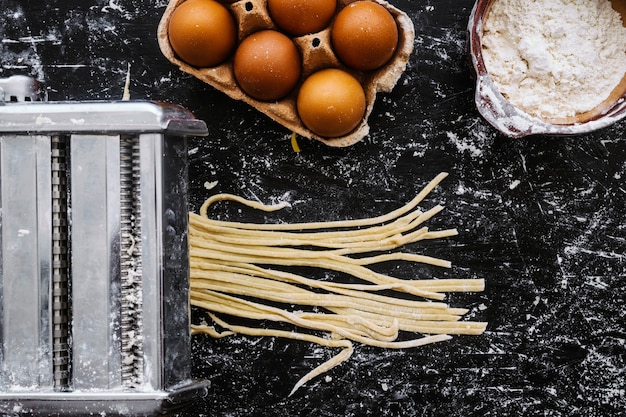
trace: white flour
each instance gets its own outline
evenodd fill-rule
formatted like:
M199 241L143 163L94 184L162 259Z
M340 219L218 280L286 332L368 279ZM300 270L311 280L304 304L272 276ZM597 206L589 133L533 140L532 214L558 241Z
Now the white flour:
M503 95L515 106L535 117L546 118L566 117L589 111L606 99L626 74L626 29L622 24L621 16L614 10L609 0L496 0L484 23L483 30L483 56L487 70Z

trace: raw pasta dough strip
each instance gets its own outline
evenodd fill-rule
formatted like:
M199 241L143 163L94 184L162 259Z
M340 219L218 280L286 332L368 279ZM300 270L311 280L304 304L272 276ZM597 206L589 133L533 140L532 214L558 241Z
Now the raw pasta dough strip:
M450 309L445 303L429 301L417 301L394 297L389 297L368 293L372 291L391 290L402 291L404 286L414 284L420 288L425 287L438 292L452 292L456 291L471 292L484 291L484 279L451 279L404 281L400 283L383 285L367 284L346 284L305 278L299 275L278 270L262 268L257 265L245 264L229 264L192 261L191 265L194 272L202 274L202 270L211 270L237 273L254 276L263 277L284 282L302 284L310 287L359 298L364 298L402 305L418 306L423 309L443 309L448 311L452 314L463 315L467 313L468 309ZM394 300L389 302L388 298Z
M191 305L202 308L209 311L226 314L236 317L246 318L256 320L269 320L278 322L285 321L282 316L277 315L269 310L262 308L260 304L258 307L243 304L240 299L225 300L222 298L217 298L213 294L203 291L190 290L190 301Z
M218 261L227 261L260 264L288 266L302 266L326 269L342 272L375 284L406 284L406 281L375 272L363 266L348 262L343 262L342 258L337 259L334 257L323 259L309 258L311 259L291 258L280 259L276 258L254 257L241 255L213 250L199 249L193 247L189 250L191 258L203 258L214 259ZM445 295L431 291L419 289L416 285L411 284L402 288L407 292L411 294L428 298L441 300L445 298Z
M339 221L300 223L290 223L266 225L234 222L216 221L220 224L235 228L241 228L261 230L292 230L315 229L326 229L350 227L361 227L376 224L384 223L403 215L417 206L443 179L447 177L448 173L440 173L423 188L417 195L417 196L404 206L384 215L376 217L363 219ZM207 199L200 209L200 216L208 218L207 212L210 205L217 201L227 199L236 201L261 210L272 211L284 208L287 204L280 204L273 206L267 206L263 204L254 202L229 194L218 194Z
M197 325L191 324L191 335L194 336L200 334L206 334L212 337L212 338L219 339L236 334L236 332L230 331L217 331L213 326L203 325Z
M404 292L408 294L420 295L426 298L432 298L443 299L444 295L431 292L423 293L417 286L420 281L416 280L409 281L399 280L382 284L352 284L324 281L311 280L311 287L327 288L340 289L344 289L356 291L376 291L390 289ZM250 269L255 274L259 271L265 271L260 274L269 273L272 278L285 280L287 282L300 282L297 275L273 269L265 269L255 265L222 259L208 259L192 257L190 261L196 266L195 268L205 269L214 266L219 270L223 267L235 266L246 269ZM446 304L429 301L424 301L434 306L439 305L443 306ZM301 278L307 280L306 278Z
M255 230L241 229L215 224L216 220L205 218L190 212L190 223L195 229L214 236L218 235L227 237L231 239L243 238L249 240L257 240L266 244L273 244L273 242L292 242L303 247L308 244L312 246L324 242L329 245L346 246L363 242L375 242L387 240L392 241L402 233L413 230L423 222L419 220L422 212L416 211L410 213L403 217L381 226L373 226L366 228L357 228L344 230L307 232L299 231Z
M200 242L216 242L223 246L245 247L249 249L275 247L321 247L329 249L336 249L332 253L344 255L376 251L390 251L410 243L415 243L422 240L456 236L459 232L455 229L435 231L429 231L426 226L403 235L404 229L392 229L392 233L387 236L368 236L361 234L358 229L354 239L346 240L347 233L341 232L341 237L327 239L321 236L311 236L303 238L293 233L283 233L268 231L253 236L237 234L233 235L226 230L209 232L200 230L202 226L199 222L207 222L207 220L193 221L194 216L190 216L190 237L195 238ZM410 227L405 229L413 230Z
M373 291L393 289L397 289L396 285L363 285L355 286L351 284L341 284L305 278L298 275L281 271L264 269L254 265L243 266L219 265L195 261L192 270L193 277L201 279L217 277L223 273L240 274L242 280L247 280L251 277L266 278L272 281L300 284L313 288L322 289L329 292L346 295L356 299L366 299L394 305L408 306L425 310L431 310L447 311L451 314L463 315L467 313L467 309L451 309L444 303L428 301L418 301L369 293L368 291ZM483 290L485 281L476 279L472 280L450 279L448 280L429 280L419 281L420 285L431 286L437 289L441 287L455 289L460 288L466 291ZM256 287L256 283L250 282L251 286Z
M366 265L397 260L401 260L426 264L448 268L452 267L449 261L428 256L405 253L394 253L364 258L354 258L344 257L345 255L357 253L361 253L361 251L344 249L339 249L330 251L318 250L317 251L287 247L266 247L248 246L243 243L240 245L228 245L221 243L208 241L207 239L199 239L195 236L189 236L193 247L201 249L213 250L219 252L231 252L236 254L262 258L263 257L284 259L282 258L312 258L316 259L321 258L329 258L359 265ZM382 251L394 249L381 246L374 248L368 248L368 251Z
M449 340L451 336L442 331L435 334L405 341L394 341L390 342L374 339L357 334L352 329L327 323L310 318L306 319L292 312L227 295L211 291L192 291L191 293L200 299L192 298L199 307L203 305L210 310L236 316L249 318L264 319L284 322L312 330L325 331L356 342L371 346L385 348L402 349L416 347L437 341ZM237 305L247 305L252 310L258 309L257 313L239 308L232 308ZM264 318L263 313L269 313Z
M192 288L195 294L205 289L210 294L216 292L255 297L285 304L293 304L325 307L337 314L346 314L371 318L373 322L377 322L390 327L397 320L399 324L400 330L407 331L436 334L440 333L467 334L476 334L484 332L484 323L464 322L459 322L460 317L452 315L440 314L425 314L420 311L391 306L387 308L369 304L359 304L354 300L328 297L328 295L311 293L297 294L289 293L281 295L268 289L252 288L236 284L203 282L207 285L198 285ZM315 314L307 313L305 317L314 319L327 314ZM298 317L305 318L302 314L294 312Z
M240 300L244 305L248 302L227 296L231 301L228 306L222 305L213 292L204 293L192 290L192 304L211 311L258 320L262 319L288 323L312 330L325 331L371 346L399 349L420 346L424 338L415 339L403 342L395 342L397 335L397 330L434 335L478 335L484 332L487 323L408 320L389 316L385 317L368 313L346 309L350 314L337 314L331 315L316 313L290 312L284 311L279 314L271 314L272 311L276 311L274 307L266 309L237 305ZM395 326L391 336L386 332L379 330L386 325ZM346 329L340 332L336 329ZM381 326L375 325L377 321Z
M195 282L192 288L199 290L210 290L237 295L263 299L290 305L295 304L305 306L317 306L329 309L345 307L361 311L366 311L377 314L385 314L394 317L418 320L429 320L456 321L460 320L460 316L441 312L436 312L386 303L382 303L335 294L320 294L295 287L283 292L278 286L264 285L257 280L256 284L249 285L242 280L238 282L213 279L206 279L200 282ZM234 279L237 275L231 275Z
M434 232L429 232L427 228L413 230L442 210L442 206L438 205L424 213L415 212L379 228L385 229L387 233L377 233L374 228L346 230L331 232L300 233L275 231L271 230L259 231L231 228L212 225L213 220L190 214L191 234L205 240L218 241L224 244L229 244L249 246L316 246L328 248L343 248L344 252L358 253L369 250L391 250L409 243L414 243L421 240L452 236L458 234L457 229L452 229ZM409 219L409 215L417 217ZM409 232L404 236L403 232Z
M357 313L353 315L347 314L327 314L299 312L294 313L305 319L313 319L330 323L339 326L348 327L352 330L356 330L356 332L362 336L383 341L392 341L398 338L400 330L396 319L389 322L376 322L367 319Z
M230 330L230 332L217 332L212 326L204 325L192 325L193 334L208 334L212 336L214 334L220 334L228 333L225 335L242 334L253 336L276 336L291 339L311 342L322 346L331 347L344 347L353 346L351 341L343 339L329 339L309 334L275 329L257 328L228 324L224 321L212 313L208 313L212 320L221 327Z
M192 291L191 304L203 308L209 311L226 314L233 316L258 320L268 320L287 323L311 330L327 332L328 333L349 334L351 339L356 337L360 337L364 340L376 340L373 338L367 337L360 331L348 327L346 322L339 324L315 320L310 317L300 318L297 314L265 305L255 303L222 294L207 291L207 292ZM345 331L338 330L343 327L348 330ZM385 336L381 339L386 340L389 338Z
M486 327L486 323L482 322L460 321L447 322L447 321L419 321L402 317L386 317L374 314L367 311L356 311L351 308L336 308L335 313L341 315L358 315L382 326L388 325L393 321L397 321L398 326L400 331L416 333L438 333L475 335L483 333Z
M342 289L349 291L349 295L356 297L366 297L372 299L385 299L375 294L370 294L366 291L394 290L401 291L407 283L417 288L426 289L436 292L478 292L484 290L484 279L441 279L404 281L403 284L376 285L370 284L365 285L357 284L343 284L306 278L299 275L277 270L260 268L256 265L238 266L204 262L194 258L191 262L193 273L200 278L209 276L206 271L210 271L241 274L243 276L266 278L277 281L300 284L315 288L323 289L330 292L338 292ZM422 305L433 309L438 305L425 300ZM401 303L402 299L395 297L387 297L388 302ZM406 301L407 304L413 305L415 301ZM442 306L446 304L438 304Z
M405 292L410 294L438 300L443 300L446 296L443 294L421 289L412 284L402 286L407 282L382 274L376 273L365 267L357 265L351 265L331 260L282 259L280 260L264 259L255 261L247 257L243 257L232 254L221 254L214 252L210 253L204 252L192 248L190 251L191 259L198 258L202 259L208 257L219 261L246 262L287 266L304 266L334 270L338 272L342 272L375 284L400 284Z
M427 334L457 334L476 335L484 332L486 323L474 322L461 322L456 318L448 319L444 316L428 316L404 314L391 310L386 315L383 311L378 313L370 310L361 310L348 305L348 307L328 308L333 314L294 311L290 313L302 319L331 324L341 327L349 328L350 334L356 334L360 337L368 337L375 340L389 342L395 340L398 335L397 331ZM218 287L202 289L230 294L242 295L228 291L223 291L222 287ZM194 290L194 296L198 299L203 299L201 290ZM280 298L268 297L263 297L272 301L283 302ZM398 330L390 331L386 331L393 328ZM308 327L298 323L302 327Z
M348 339L360 338L364 341L377 339L367 336L368 332L355 329L345 319L340 325L336 324L340 321L336 319L334 324L330 322L322 320L316 320L309 316L301 318L295 313L261 304L255 303L249 301L210 291L203 291L191 290L190 294L191 304L209 311L226 314L237 317L258 320L267 320L287 323L311 330L326 332L330 334L342 334L342 336L349 335ZM390 338L383 332L382 337L378 336L379 340L387 341ZM373 325L369 327L374 329L373 334L379 334L374 330L379 326ZM366 328L369 323L364 319L362 323ZM345 331L338 330L343 327Z
M229 324L213 315L211 315L212 319L219 325L236 333L252 336L264 336L279 337L296 340L305 341L332 348L342 347L342 349L339 353L315 368L305 375L295 384L290 393L289 396L293 395L301 386L316 377L327 372L350 358L353 352L353 346L351 342L347 340L330 340L306 334L267 329L253 328L241 326L236 326Z
M300 230L286 231L274 230L270 229L264 230L259 230L230 227L217 224L218 220L202 217L194 213L190 213L191 217L191 222L197 229L210 233L228 235L235 237L245 237L259 239L269 238L280 239L293 239L301 241L306 241L307 239L338 243L352 243L362 241L374 241L392 237L400 231L408 231L414 229L416 226L413 220L424 214L419 211L414 211L400 218L386 224L377 226L371 226L364 228L348 228L326 231L306 231Z
M382 285L370 284L358 284L329 282L306 278L299 275L273 269L267 269L251 264L213 260L208 261L197 258L190 259L190 267L196 271L219 271L232 272L275 279L280 281L297 283L310 286L310 287L326 289L330 291L335 288L343 288L353 290L357 293L364 292L401 289L404 283L386 284Z

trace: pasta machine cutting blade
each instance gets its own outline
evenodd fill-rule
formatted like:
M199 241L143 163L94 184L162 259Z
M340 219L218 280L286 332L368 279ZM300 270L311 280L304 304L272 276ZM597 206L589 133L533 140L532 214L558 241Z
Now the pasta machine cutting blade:
M207 394L208 381L192 381L190 356L187 176L187 137L207 135L206 125L178 106L148 101L90 102L49 102L41 99L36 81L26 77L16 76L0 80L0 157L0 415L67 416L148 416L170 414Z

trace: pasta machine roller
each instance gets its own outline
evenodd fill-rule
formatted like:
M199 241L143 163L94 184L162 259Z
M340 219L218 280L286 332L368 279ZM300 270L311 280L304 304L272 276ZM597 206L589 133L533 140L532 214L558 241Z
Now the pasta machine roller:
M206 125L178 106L148 101L54 102L44 100L36 81L28 77L15 76L0 80L0 160L0 415L17 416L149 416L173 413L208 393L208 381L191 380L191 368L188 246L187 165L187 137L207 134Z

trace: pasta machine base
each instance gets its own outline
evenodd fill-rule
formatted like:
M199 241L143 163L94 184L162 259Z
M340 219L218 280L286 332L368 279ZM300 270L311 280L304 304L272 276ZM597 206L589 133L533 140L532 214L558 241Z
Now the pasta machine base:
M189 298L187 170L187 136L206 136L206 125L178 106L146 101L92 102L46 102L33 79L18 76L0 80L0 140L0 415L71 416L148 416L172 413L207 394L208 382L191 380Z

